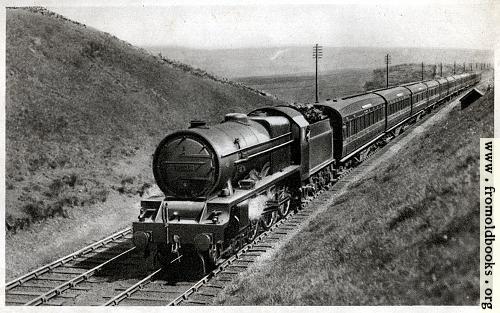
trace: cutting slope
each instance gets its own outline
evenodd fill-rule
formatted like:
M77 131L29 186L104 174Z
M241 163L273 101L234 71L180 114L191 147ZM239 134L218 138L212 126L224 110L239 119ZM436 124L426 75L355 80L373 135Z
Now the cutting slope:
M152 182L149 159L155 144L167 133L175 129L186 127L190 119L201 119L218 123L226 112L246 112L257 106L272 105L278 102L261 93L234 83L214 77L200 70L150 54L110 35L69 20L46 10L37 8L12 8L7 10L6 61L6 130L6 146L7 222L10 229L56 214L66 214L69 207L88 204L105 200L110 190L135 193Z

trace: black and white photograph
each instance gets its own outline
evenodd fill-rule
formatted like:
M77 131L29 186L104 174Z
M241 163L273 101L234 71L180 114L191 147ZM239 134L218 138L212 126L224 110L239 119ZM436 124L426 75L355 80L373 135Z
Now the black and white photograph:
M7 1L3 8L2 85L0 200L4 209L0 273L5 279L0 292L3 309L15 312L17 306L83 307L118 306L135 312L146 306L160 312L168 306L259 306L275 306L282 310L299 306L322 306L323 310L372 308L405 311L431 309L435 312L494 311L500 306L497 258L499 246L495 240L496 177L500 142L494 139L495 48L499 47L500 2L492 0L423 1L134 1Z

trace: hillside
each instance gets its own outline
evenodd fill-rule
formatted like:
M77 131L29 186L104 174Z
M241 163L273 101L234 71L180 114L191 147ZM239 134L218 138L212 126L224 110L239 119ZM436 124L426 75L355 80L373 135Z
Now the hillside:
M457 105L443 120L436 122L431 129L417 135L388 160L382 160L376 169L366 174L363 180L352 183L345 192L305 227L302 232L288 242L269 259L265 259L244 276L240 275L217 299L216 304L233 305L464 305L477 305L479 298L479 159L479 137L493 137L493 93L491 89L484 97L462 111Z
M170 131L186 127L191 119L203 119L211 123L220 121L226 112L246 112L258 106L277 104L277 100L251 89L168 59L168 54L160 58L107 34L66 19L47 10L35 8L9 8L6 13L7 26L6 41L6 213L7 228L13 230L52 215L71 215L67 208L87 205L106 200L111 193L137 195L153 182L150 166L150 157L156 144Z
M161 53L181 62L200 68L225 77L271 76L297 74L302 75L314 73L314 61L312 57L313 42L310 46L267 47L257 48L218 49L194 49L181 47L159 46L143 47L155 54ZM324 46L323 51L323 57L319 62L318 69L321 74L346 69L372 69L384 66L384 57L388 52L391 56L391 64L417 63L434 64L442 62L446 64L469 62L493 62L493 51L468 49L409 48L338 47Z

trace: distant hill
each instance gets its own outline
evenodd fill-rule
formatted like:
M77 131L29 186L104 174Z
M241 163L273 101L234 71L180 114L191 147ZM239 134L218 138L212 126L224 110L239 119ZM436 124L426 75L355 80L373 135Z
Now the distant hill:
M312 43L310 47L289 47L251 48L206 50L178 47L143 47L155 54L160 53L167 57L208 71L217 75L230 78L256 76L267 76L314 73L314 61L312 57ZM452 64L456 62L460 66L465 62L493 62L493 51L480 50L421 48L378 48L358 47L354 48L346 47L323 47L323 56L319 64L319 71L325 74L330 71L337 71L343 69L374 69L384 65L384 57L388 52L391 56L391 64L418 63L434 64L442 62Z
M418 81L422 80L422 69L421 64L399 64L389 67L389 85L395 85ZM372 80L366 82L364 86L364 90L370 90L385 87L387 86L387 73L386 68L378 68L373 71ZM439 79L441 73L441 69L439 66L429 65L424 65L423 80ZM453 64L451 65L443 65L442 72L443 77L454 75ZM460 74L464 73L463 65L460 68L455 66L455 74ZM469 71L470 67L466 69Z
M311 103L315 101L315 75L281 75L279 76L257 76L241 78L235 78L235 80L253 88L267 92L290 102ZM318 76L318 86L319 100L331 99L364 91L364 87L368 81L372 81L374 71L370 69L342 69L344 70L331 71Z
M337 98L379 88L386 86L386 68L366 69L345 69L327 72L318 76L318 97L320 101L328 99ZM308 75L300 75L259 76L236 78L235 80L253 88L272 94L282 99L292 102L298 102L302 103L315 101L315 76L310 74ZM389 84L394 85L417 81L421 80L421 64L400 64L389 66ZM424 65L424 80L428 80L439 77L440 72L440 68L433 65ZM442 71L443 76L453 75L453 65L444 65ZM460 68L456 68L456 74L463 73L463 66Z
M191 119L204 119L210 123L219 122L227 112L246 112L258 106L281 103L276 100L249 88L214 76L181 63L158 57L107 34L66 19L47 10L36 8L7 8L6 57L6 212L8 229L13 229L54 214L66 214L68 208L77 205L85 205L105 200L110 191L135 194L153 181L150 168L150 156L159 140L174 129L185 128Z

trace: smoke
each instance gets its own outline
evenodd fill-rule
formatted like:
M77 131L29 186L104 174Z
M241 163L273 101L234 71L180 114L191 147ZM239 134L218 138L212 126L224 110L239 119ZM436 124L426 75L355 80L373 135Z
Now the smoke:
M278 50L277 53L276 51L274 55L270 57L270 60L273 61L275 60L283 54L289 50L287 49L283 49L285 50Z
M267 195L258 195L257 197L250 199L248 204L249 212L249 216L250 220L259 220L266 206L266 202L270 199Z

